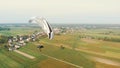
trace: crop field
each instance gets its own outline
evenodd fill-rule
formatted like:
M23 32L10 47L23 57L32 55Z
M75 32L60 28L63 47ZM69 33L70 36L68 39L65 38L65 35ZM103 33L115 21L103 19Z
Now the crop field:
M9 51L4 48L4 44L1 44L0 49L0 68L120 68L120 41L119 43L120 36L120 32L117 28L116 30L112 29L90 29L84 30L84 29L82 30L74 30L74 31L69 33L69 32L59 34L54 36L54 39L50 40L46 37L47 38L41 38L40 36L39 40L38 40L34 42L28 42L26 46L24 46L19 49L18 50L25 53L35 57L34 59L31 59L24 56L14 51ZM6 36L10 35L14 35L14 36L19 34L22 35L31 34L36 31L39 31L39 28L25 27L11 27L11 30L9 31L0 31L0 35L6 35ZM38 49L37 46L40 45L41 43L44 47L42 50ZM117 42L116 40L117 38Z

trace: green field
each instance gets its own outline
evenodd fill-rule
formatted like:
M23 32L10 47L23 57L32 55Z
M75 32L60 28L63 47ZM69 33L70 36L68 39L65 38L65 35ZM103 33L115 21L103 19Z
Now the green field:
M57 35L56 34L53 40L49 40L48 38L40 38L39 41L26 43L28 44L18 50L26 53L35 57L35 59L30 59L13 51L7 51L2 45L4 44L1 44L0 51L0 68L77 68L75 65L81 66L81 67L86 68L120 68L120 43L115 41L108 40L108 41L96 39L92 39L88 37L98 37L118 38L118 39L120 38L119 33L120 35L120 31L119 30L105 29L92 29L88 30L81 30L80 32L76 30L74 33L69 33ZM22 35L27 34L31 34L35 31L40 29L36 28L30 28L23 27L25 28L15 27L11 27L11 30L9 31L0 31L0 34L3 35L15 35L19 34ZM41 50L37 49L37 45L38 45L43 43L44 47L41 52L39 51ZM54 57L54 58L71 63L72 64L69 64L50 58L50 57ZM110 32L108 31L112 31L112 33L106 35L105 32ZM82 35L87 36L87 37L81 38ZM64 48L63 50L61 47L62 45ZM73 64L75 64L74 65L70 65ZM47 56L45 55L49 55Z

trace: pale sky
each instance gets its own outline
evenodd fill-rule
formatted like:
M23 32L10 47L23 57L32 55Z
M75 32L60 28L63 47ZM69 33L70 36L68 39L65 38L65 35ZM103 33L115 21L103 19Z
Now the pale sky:
M120 24L120 0L0 0L0 23L27 23L30 18L34 16L40 16L45 18L51 23L63 23L67 24L76 23L89 24L93 23L100 24Z

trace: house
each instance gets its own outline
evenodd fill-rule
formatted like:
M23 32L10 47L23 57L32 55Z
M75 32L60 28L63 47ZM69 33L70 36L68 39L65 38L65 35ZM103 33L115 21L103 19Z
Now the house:
M19 45L15 45L14 47L15 49L19 49L21 47Z
M22 39L20 42L19 40L19 45L22 46L26 45L25 44L25 43Z
M60 34L62 30L57 28L54 28L53 30L55 34Z

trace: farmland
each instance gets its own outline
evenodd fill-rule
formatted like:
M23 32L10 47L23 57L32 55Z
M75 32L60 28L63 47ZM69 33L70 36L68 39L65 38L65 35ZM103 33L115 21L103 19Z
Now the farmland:
M79 26L73 25L66 25L65 24L63 33L57 34L55 35L53 40L49 40L48 38L39 38L39 40L32 42L27 43L27 45L19 49L19 51L23 52L35 57L35 59L32 59L32 60L24 56L13 51L9 51L4 48L4 45L6 44L1 44L0 49L0 58L3 58L1 59L0 60L0 67L3 68L79 68L76 66L79 66L85 68L119 68L120 66L120 33L119 28L114 28L116 27L120 27L117 25L106 25L108 26L102 25L93 25L97 27L98 28L89 27L89 25L87 25L81 28L76 28L84 25ZM15 36L19 34L20 35L26 35L34 33L36 31L41 31L40 28L35 25L36 26L29 26L21 24L23 25L18 27L15 26L17 25L11 26L9 26L10 30L8 31L0 31L0 35L4 35L7 36L11 35ZM40 43L41 44L45 47L42 50L41 52L37 47ZM59 27L59 28L62 26L64 25L54 25L54 28ZM50 57L54 57L56 59L50 58ZM64 61L66 62L57 61L60 60ZM65 48L64 49L62 48L61 47L61 46ZM68 26L70 26L69 29L68 28ZM57 59L59 60L54 60ZM66 26L67 28L65 28ZM49 57L47 56L51 56ZM111 27L113 28L110 28ZM67 62L69 63L66 63ZM72 65L73 64L75 65Z

